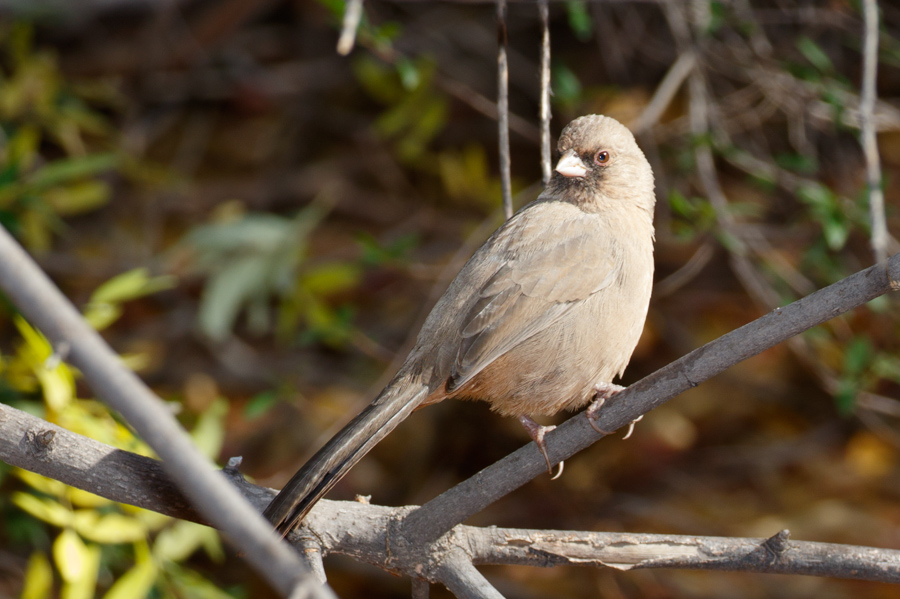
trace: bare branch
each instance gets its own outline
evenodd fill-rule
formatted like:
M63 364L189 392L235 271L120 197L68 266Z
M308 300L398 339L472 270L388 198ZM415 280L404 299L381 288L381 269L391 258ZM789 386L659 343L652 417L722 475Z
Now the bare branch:
M474 597L495 596L471 564L546 566L571 565L628 569L668 568L812 575L900 583L900 550L787 540L786 530L768 539L517 529L458 526L434 546L418 546L409 542L399 524L415 507L390 508L357 502L321 500L313 510L305 526L291 534L291 543L317 565L323 553L341 553L391 571L413 576L419 598L427 596L423 575L442 582ZM113 448L45 422L19 410L0 404L0 458L4 461L116 501L128 503L176 517L204 522L185 500L157 460ZM263 510L276 491L249 484L236 470L239 460L232 460L224 472L255 509Z
M337 45L337 51L340 55L345 56L351 52L355 44L356 36L363 13L363 0L348 0L346 4L341 33Z
M862 0L865 26L863 64L863 75L860 104L860 139L865 155L870 214L872 229L871 243L876 262L881 262L887 258L888 235L885 216L881 166L877 143L874 120L874 113L877 94L876 84L878 51L879 23L877 0Z
M511 188L509 126L508 87L508 34L506 20L507 5L505 0L497 0L498 53L497 57L498 69L498 91L497 106L498 118L500 170L502 197L505 219L511 218L513 214L512 197Z
M263 519L212 467L193 445L171 413L134 373L127 369L94 329L85 323L78 312L4 228L0 227L0 286L20 311L45 334L54 346L70 348L68 361L79 369L94 391L126 419L163 459L165 468L201 513L225 533L261 575L285 596L307 576L295 554L281 542ZM332 596L324 590L319 596Z
M551 110L550 102L551 88L551 54L549 24L549 0L538 0L538 6L542 29L541 56L540 64L541 72L540 116L541 138L541 154L542 180L545 185L550 179L552 173L551 168L551 147L550 132Z
M454 560L448 560L440 572L440 580L458 599L503 599L503 597L466 558L462 557Z

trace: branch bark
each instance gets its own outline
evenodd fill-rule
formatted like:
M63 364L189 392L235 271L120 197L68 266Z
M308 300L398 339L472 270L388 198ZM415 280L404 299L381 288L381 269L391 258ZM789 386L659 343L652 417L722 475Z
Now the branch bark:
M323 554L339 553L415 579L441 582L462 596L492 597L495 591L471 565L521 565L539 567L570 566L609 567L621 570L671 568L826 576L900 584L900 550L790 540L786 530L764 539L687 536L458 526L434 546L422 547L411 544L400 525L416 506L392 508L356 502L323 500L311 511L306 525L288 539L316 565ZM120 502L127 503L179 518L206 524L205 518L193 510L157 460L120 450L68 431L19 410L0 404L0 460ZM237 470L240 460L232 460L224 473L254 507L262 511L276 491L248 483ZM420 582L417 586L424 591L428 585Z

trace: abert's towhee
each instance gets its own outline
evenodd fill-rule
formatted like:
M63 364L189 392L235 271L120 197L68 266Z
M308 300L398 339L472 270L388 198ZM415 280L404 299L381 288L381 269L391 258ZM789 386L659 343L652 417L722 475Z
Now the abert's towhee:
M603 399L620 388L610 382L624 371L643 329L652 288L655 196L652 169L629 130L611 117L592 115L576 119L563 130L557 147L561 157L543 193L502 225L467 262L426 319L415 345L400 370L383 391L294 475L265 511L265 515L285 536L347 471L415 409L450 398L484 400L499 414L519 417L544 453L543 434L547 429L531 421L530 415L551 415L563 409L574 410L599 397L587 413L592 422Z

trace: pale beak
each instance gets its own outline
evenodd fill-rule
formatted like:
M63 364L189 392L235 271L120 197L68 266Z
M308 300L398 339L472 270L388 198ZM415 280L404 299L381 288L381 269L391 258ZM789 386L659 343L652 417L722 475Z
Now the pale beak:
M554 170L564 176L570 178L580 178L586 176L587 169L581 159L579 158L574 149L570 149L563 154Z

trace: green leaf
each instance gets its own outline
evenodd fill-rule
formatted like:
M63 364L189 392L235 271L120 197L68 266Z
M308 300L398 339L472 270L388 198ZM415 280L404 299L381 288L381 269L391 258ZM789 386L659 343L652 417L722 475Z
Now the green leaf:
M34 172L28 180L32 184L41 187L49 187L66 183L77 179L89 177L114 169L119 164L119 157L114 154L94 154L74 158L62 159L52 162Z
M206 284L200 302L198 320L201 331L215 341L221 341L229 336L242 306L254 295L264 291L268 286L267 260L263 257L251 255L234 261L225 269L213 275Z
M802 36L796 43L797 48L810 63L823 74L829 74L834 72L834 67L832 61L819 45L810 38L806 36Z
M562 63L556 63L552 71L552 88L554 92L552 97L555 102L565 107L574 105L581 101L582 91L582 86L578 78L575 74L569 67Z
M872 345L870 341L863 337L855 337L848 345L845 351L844 362L844 372L845 374L857 377L864 372L871 362L874 353Z
M272 407L278 403L279 399L279 394L270 390L259 393L250 399L244 407L243 412L244 416L249 420L253 420L260 417L269 411Z
M44 199L59 216L68 216L81 214L95 210L108 203L111 196L111 189L105 181L89 180L60 187L51 188L42 195Z
M404 89L408 91L412 91L419 87L422 82L422 77L416 64L407 58L401 57L396 62L395 67L400 78L401 83Z
M579 0L568 0L565 4L569 25L578 40L584 42L591 39L593 31L593 22L588 12L586 2Z
M783 168L803 174L814 174L818 169L818 161L816 155L808 155L789 153L783 153L775 156L775 162Z

